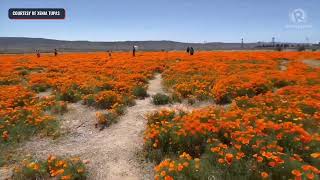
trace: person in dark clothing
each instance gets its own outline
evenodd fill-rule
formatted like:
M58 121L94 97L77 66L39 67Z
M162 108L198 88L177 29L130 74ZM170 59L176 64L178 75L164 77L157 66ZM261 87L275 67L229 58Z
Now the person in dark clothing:
M111 50L109 51L108 52L109 57L111 60L112 56L112 51Z
M190 49L190 47L188 46L186 51L189 55Z
M137 47L133 46L132 53L133 53L133 57L135 57L136 52L136 48Z
M194 50L192 46L190 49L190 55L194 55Z
M54 49L54 56L57 56L58 54L58 50L56 49Z
M37 57L40 58L40 51L38 50L36 50Z

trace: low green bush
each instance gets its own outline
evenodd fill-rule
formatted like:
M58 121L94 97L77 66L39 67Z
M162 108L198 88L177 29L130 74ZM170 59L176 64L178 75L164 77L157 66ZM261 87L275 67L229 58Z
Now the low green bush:
M15 168L13 176L13 180L22 180L43 179L52 179L75 180L84 180L87 176L85 164L77 157L67 158L63 158L50 155L47 160L43 160L28 158L23 160L20 165Z
M133 91L133 95L138 98L143 98L148 97L148 96L147 92L145 88L140 86L138 86L134 88Z
M152 96L152 98L153 104L158 105L164 105L169 103L170 101L170 100L169 96L165 95L165 94L158 93Z

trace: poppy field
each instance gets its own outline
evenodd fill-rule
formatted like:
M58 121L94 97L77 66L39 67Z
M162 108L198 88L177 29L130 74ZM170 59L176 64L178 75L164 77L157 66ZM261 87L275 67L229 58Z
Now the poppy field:
M132 104L135 97L133 93L135 88L145 88L148 79L152 77L153 73L162 71L164 67L164 62L155 63L158 58L155 53L154 57L150 56L144 56L137 61L133 61L129 55L118 54L112 59L106 58L104 53L98 54L67 54L59 57L47 56L38 58L33 55L6 55L0 56L1 67L0 78L0 104L1 108L0 117L1 117L0 126L2 136L1 140L1 144L13 142L18 142L29 134L45 129L48 134L54 129L50 126L56 121L52 116L51 109L62 110L67 102L76 102L82 100L84 104L103 109L113 110L115 111L122 106ZM37 94L48 90L52 91L51 95L44 98L37 96ZM149 58L154 60L148 61Z
M192 104L199 102L209 102L209 106L186 112L181 110L158 107L157 111L150 112L145 115L146 127L142 139L145 158L154 163L155 179L260 179L319 179L320 155L320 67L307 65L302 61L307 60L320 61L320 52L258 52L252 51L232 52L207 52L203 51L191 56L183 52L140 52L134 57L126 52L115 52L110 58L105 52L93 53L67 53L56 56L45 54L38 58L34 54L16 55L0 55L0 151L5 152L9 148L25 142L35 136L47 136L55 138L64 138L60 133L60 120L58 115L62 115L68 111L68 104L77 102L104 111L97 114L97 126L107 126L112 129L112 123L126 112L127 108L135 105L135 101L147 97L148 82L157 74L161 74L163 87L170 98L165 101L174 104L185 102ZM85 165L80 159L73 157L64 159L48 154L49 158L42 161L24 160L18 169L23 173L16 176L24 178L26 172L31 177L55 177L61 179L84 179L86 175ZM0 167L15 162L2 152L0 156Z

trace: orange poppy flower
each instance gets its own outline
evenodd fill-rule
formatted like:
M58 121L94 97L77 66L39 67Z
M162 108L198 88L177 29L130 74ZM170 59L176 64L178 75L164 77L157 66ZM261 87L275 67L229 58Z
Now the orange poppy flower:
M309 173L306 175L308 179L313 180L315 177L313 173Z
M225 156L226 161L229 163L233 162L232 161L234 156L232 155L234 154L227 153Z
M296 170L292 170L291 173L296 176L299 177L303 174L298 170L294 169Z
M262 172L261 175L262 179L263 177L264 179L269 177L269 174L265 172Z

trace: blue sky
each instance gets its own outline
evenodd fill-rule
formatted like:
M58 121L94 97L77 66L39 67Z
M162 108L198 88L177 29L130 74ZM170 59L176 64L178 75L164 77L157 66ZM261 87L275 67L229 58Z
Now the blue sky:
M131 40L171 40L187 42L240 42L242 36L246 42L271 41L271 37L275 36L277 41L292 42L306 42L306 37L311 42L320 42L320 0L257 0L1 0L0 5L0 37L36 37L67 40L114 41ZM8 19L8 8L29 8L65 8L67 15L66 20L12 20ZM292 24L289 15L294 9L302 9L307 14L306 23L291 27L287 26Z

